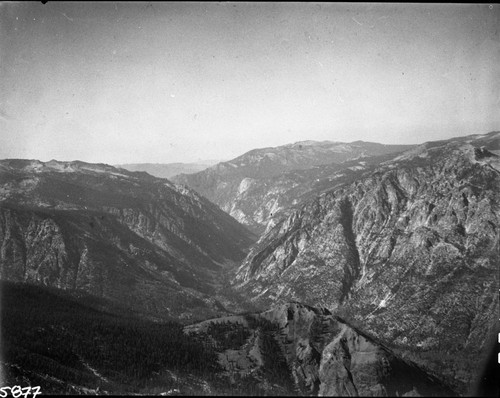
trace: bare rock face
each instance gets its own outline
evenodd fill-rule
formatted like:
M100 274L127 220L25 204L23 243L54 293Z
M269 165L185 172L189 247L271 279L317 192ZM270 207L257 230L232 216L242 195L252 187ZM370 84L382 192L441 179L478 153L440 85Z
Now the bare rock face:
M336 171L335 165L354 159L361 161L366 157L399 152L412 147L400 145L385 145L359 141L351 143L305 141L273 148L256 149L230 161L220 163L200 172L192 174L183 174L173 177L173 181L186 185L207 198L229 214L259 234L263 232L271 219L284 209L296 203L300 196L310 191L318 189L327 177L331 177ZM360 164L354 162L350 167L365 168ZM316 166L331 165L324 169Z
M217 292L222 286L224 276L233 265L244 257L246 249L253 240L253 235L228 215L194 192L165 180L152 177L145 173L134 173L104 165L96 165L79 162L43 162L24 160L5 160L0 162L0 278L7 280L38 284L76 291L83 290L89 293L121 302L138 311L160 317L186 318L225 311L217 298Z
M236 279L237 287L251 300L264 308L274 302L295 300L311 305L325 307L340 314L376 339L439 376L458 391L464 392L476 376L477 365L485 356L488 342L496 327L499 250L499 221L500 163L495 151L499 150L500 132L479 136L473 136L422 145L380 165L361 172L357 177L305 203L282 219L258 241L238 271Z
M220 348L219 361L229 375L245 381L247 385L255 385L257 389L247 390L242 386L239 393L280 393L319 396L427 396L454 395L452 390L411 362L403 360L388 349L342 321L327 310L307 306L297 303L287 303L263 312L210 320L185 327L185 332L201 338L205 341L230 340L235 341L234 346ZM245 337L239 340L228 338L236 333Z
M412 363L399 358L382 346L369 339L348 326L343 325L339 334L323 349L319 370L319 377L320 385L319 396L426 396L455 395L452 391L439 382L437 378L431 376Z

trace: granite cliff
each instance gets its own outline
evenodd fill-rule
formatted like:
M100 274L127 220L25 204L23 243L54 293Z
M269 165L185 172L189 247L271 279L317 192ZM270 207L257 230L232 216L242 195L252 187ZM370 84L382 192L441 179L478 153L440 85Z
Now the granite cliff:
M266 311L209 320L185 327L186 333L217 349L219 363L233 382L241 385L239 393L250 394L324 396L454 396L454 392L413 363L399 357L386 347L348 324L325 309L315 308L294 302L276 306Z

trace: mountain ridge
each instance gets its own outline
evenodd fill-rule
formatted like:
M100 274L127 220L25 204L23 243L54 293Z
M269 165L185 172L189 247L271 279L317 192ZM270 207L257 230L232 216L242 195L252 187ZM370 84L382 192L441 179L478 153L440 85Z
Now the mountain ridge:
M408 353L414 362L422 364L430 371L440 371L449 383L464 392L476 372L467 364L484 356L486 341L495 330L498 310L495 288L498 284L499 239L498 228L500 213L497 200L500 189L500 159L494 152L500 148L500 132L424 144L356 174L353 178L307 201L278 220L256 243L236 274L235 285L247 298L265 308L272 303L295 300L341 312L382 341Z
M346 143L327 141L320 142L312 141L303 141L281 146L256 149L250 151L232 160L220 163L205 170L191 175L183 174L173 177L173 181L190 187L221 207L225 211L250 228L259 235L264 231L269 221L276 213L290 205L288 201L282 203L283 198L288 198L292 197L291 191L302 183L302 179L295 180L294 174L322 166L338 164L351 160L400 151L413 147L404 145L386 145L368 142Z
M202 197L186 188L141 172L130 172L103 164L97 165L80 162L44 162L25 160L2 160L0 164L0 269L2 278L59 286L68 289L82 288L101 296L122 300L155 316L192 316L191 309L199 308L197 317L209 308L220 312L223 307L213 296L226 283L215 276L223 274L244 256L246 249L254 239L253 235L228 215Z
M158 178L169 178L182 173L193 173L201 171L221 161L215 160L208 160L199 162L185 163L180 162L170 163L134 163L118 164L114 167L125 169L131 171L143 171Z

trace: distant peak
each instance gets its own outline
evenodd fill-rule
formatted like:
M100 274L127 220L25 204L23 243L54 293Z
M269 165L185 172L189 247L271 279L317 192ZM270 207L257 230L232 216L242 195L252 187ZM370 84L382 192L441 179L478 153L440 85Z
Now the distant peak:
M309 140L305 140L303 141L299 141L291 144L283 145L286 147L290 147L311 146L315 146L330 145L343 144L343 143L335 141L325 140L321 141Z

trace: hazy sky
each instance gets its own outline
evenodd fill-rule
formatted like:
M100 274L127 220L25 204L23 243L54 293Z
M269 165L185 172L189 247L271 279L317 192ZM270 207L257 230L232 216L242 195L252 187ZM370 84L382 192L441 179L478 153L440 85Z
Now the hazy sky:
M188 162L203 159L230 159L254 148L280 145L301 140L372 141L387 143L414 143L500 129L500 5L295 3L226 3L204 2L182 3L92 3L88 2L56 3L0 3L0 158L31 158L113 163L140 162Z

